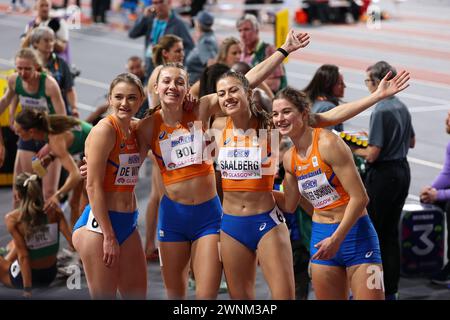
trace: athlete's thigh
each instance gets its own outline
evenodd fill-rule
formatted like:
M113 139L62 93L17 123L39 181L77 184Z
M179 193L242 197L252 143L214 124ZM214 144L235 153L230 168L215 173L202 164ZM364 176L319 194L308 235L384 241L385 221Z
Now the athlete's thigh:
M119 290L123 299L145 299L147 290L147 267L144 252L138 230L136 229L122 244L120 247L120 253L119 266L120 270L119 281Z
M221 231L220 238L220 252L228 288L231 298L236 299L254 299L255 293L254 289L256 276L256 253L252 251L241 243L227 234Z
M15 165L15 170L17 170L17 172L15 172L15 176L23 172L27 172L31 173L33 172L32 165L32 157L36 155L36 153L31 151L18 149L16 154Z
M219 256L219 234L209 234L198 239L192 244L191 263L196 283L197 298L202 298L206 299L211 298L216 298L222 274L222 265Z
M186 294L188 274L191 250L191 246L190 242L160 242L160 263L165 286L167 291L168 298L184 298Z
M338 266L331 266L311 263L312 285L313 284L316 299L321 300L347 300L349 296L347 277L345 268Z
M350 285L352 292L353 298L356 300L384 300L383 269L381 264L370 264L362 264L349 267L347 271Z
M113 267L106 267L103 261L103 235L98 233L87 230L85 227L81 227L74 232L72 237L75 248L79 254L82 261L88 284L91 295L94 298L115 298L115 294L118 286L119 276L119 263L117 260Z
M272 229L263 236L259 242L257 252L260 265L266 280L271 290L273 300L274 299L295 299L295 285L291 244L289 237L289 232L285 224L280 224Z

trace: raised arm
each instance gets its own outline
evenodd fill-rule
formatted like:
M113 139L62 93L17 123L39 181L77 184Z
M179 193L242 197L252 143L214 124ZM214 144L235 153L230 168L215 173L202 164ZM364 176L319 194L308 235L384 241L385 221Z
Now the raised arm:
M381 80L376 91L369 95L361 99L348 103L342 104L326 112L314 114L314 121L313 126L318 127L326 127L341 123L351 118L365 110L381 100L391 96L405 89L409 86L408 81L410 78L410 73L404 70L388 81L391 74L390 72Z
M286 58L284 54L277 50L269 57L254 67L246 73L246 76L249 81L251 87L254 88L260 85L273 71ZM289 54L301 48L306 47L309 43L309 34L297 32L292 29L289 32L285 42L281 47L281 48Z

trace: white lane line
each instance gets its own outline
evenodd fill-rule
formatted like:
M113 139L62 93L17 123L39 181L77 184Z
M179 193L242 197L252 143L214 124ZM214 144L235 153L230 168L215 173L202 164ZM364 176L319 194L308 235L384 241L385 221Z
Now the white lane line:
M96 107L86 104L79 102L78 101L78 105L77 103L79 109L85 110L91 112L95 111L96 109Z
M408 81L412 84L415 84L434 87L435 88L450 90L450 85L440 83L431 81L424 80L420 80L412 78ZM299 65L303 64L317 68L322 65L321 63L304 61L300 60L294 60L292 59L288 62ZM364 70L352 68L343 67L339 67L342 71L360 76L364 75L365 74ZM312 76L312 73L309 77L305 75L305 79L310 80ZM292 73L290 72L287 74L289 75Z
M77 77L75 80L76 84L79 83L86 85L95 87L103 89L109 89L109 85L106 83L94 80L81 77Z
M438 163L433 162L420 159L409 156L407 158L409 162L433 168L441 170L443 169L443 165Z
M411 200L413 200L419 202L420 202L420 197L416 195L408 194L407 198Z
M448 104L449 100L448 100L426 96L416 94L408 93L404 91L400 93L399 92L398 96L419 101L436 104ZM288 74L288 77L291 77L304 80L308 80L308 82L311 78L311 75L302 74L295 72L290 71ZM366 92L368 91L366 86L359 84L345 81L346 87L347 87L358 90L361 90Z
M143 50L144 46L143 41L139 41L139 43L135 43L131 41L127 41L128 37L122 40L116 39L112 39L105 36L104 37L88 35L71 30L70 37L79 40L86 40L94 42L99 43L99 42L116 46L127 48ZM0 25L22 29L25 29L25 23L14 21L8 21L0 20ZM112 31L106 28L105 33Z
M446 110L450 110L450 104L445 104L447 105L436 105L430 106L412 107L408 107L408 111L409 110L411 114L414 113L418 113L429 112ZM357 115L352 118L353 119L364 117L370 117L372 111L368 110L365 111Z
M126 40L113 39L105 37L103 37L88 35L80 33L71 33L71 37L72 37L78 40L87 40L92 42L99 43L99 42L120 47L133 49L144 50L144 46L143 41L138 41L139 43L135 42L131 42ZM132 39L135 40L139 40L137 39Z

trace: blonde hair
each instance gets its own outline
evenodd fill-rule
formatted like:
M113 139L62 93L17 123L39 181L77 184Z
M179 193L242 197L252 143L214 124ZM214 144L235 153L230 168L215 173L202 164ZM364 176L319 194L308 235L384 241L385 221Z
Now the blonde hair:
M233 37L226 37L222 42L219 48L217 58L217 63L227 64L226 63L227 56L229 50L232 45L240 45L240 41L237 38Z
M47 221L47 217L43 209L44 201L40 178L36 174L32 174L24 172L18 175L16 178L15 186L20 198L19 211L20 209L20 217L19 221L25 232L25 238L27 239L34 233L45 227Z
M130 84L135 85L138 89L142 98L145 98L145 91L142 84L141 80L135 75L131 73L124 73L120 74L111 82L109 90L109 95L110 97L115 86L119 83L124 82Z
M34 50L30 48L24 48L22 49L21 49L16 53L15 58L16 60L17 58L26 59L32 61L36 67L37 71L41 72L42 70L43 72L43 66L42 62Z

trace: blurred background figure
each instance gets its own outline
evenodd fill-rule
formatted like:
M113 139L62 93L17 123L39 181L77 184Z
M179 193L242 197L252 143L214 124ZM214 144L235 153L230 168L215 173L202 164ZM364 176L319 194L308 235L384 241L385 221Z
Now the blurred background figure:
M196 31L199 35L198 41L196 45L186 58L186 65L189 76L189 80L191 85L197 81L200 77L201 73L207 65L208 61L212 59L217 55L218 47L216 38L212 28L214 21L214 17L206 11L202 11L194 18Z
M312 105L311 111L314 113L320 113L325 112L339 105L344 95L345 85L343 77L336 65L326 64L318 68L310 82L303 90L306 94ZM343 123L327 128L328 129L334 129L338 131L343 131Z
M420 196L420 201L424 203L429 203L434 204L442 208L446 214L447 228L447 257L450 261L450 214L449 215L450 209L450 141L447 145L444 166L439 174L430 186L423 187ZM447 260L447 263L440 272L432 276L431 280L433 283L446 285L450 283L450 264ZM450 135L450 111L449 111L445 120L446 132Z

